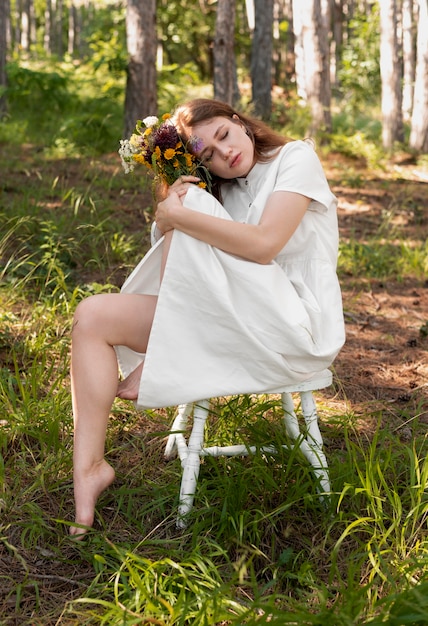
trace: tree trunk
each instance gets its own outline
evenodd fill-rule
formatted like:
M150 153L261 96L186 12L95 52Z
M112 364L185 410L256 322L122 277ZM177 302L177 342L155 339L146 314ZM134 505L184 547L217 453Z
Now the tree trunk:
M338 75L338 70L341 64L341 57L343 45L343 0L333 0L332 13L332 37L331 64L332 68L331 73L331 82L336 88L339 84Z
M63 54L62 21L63 23L63 0L53 0L52 4L53 18L52 29L53 27L54 39L55 43L54 45L54 49L59 58L62 58Z
M21 49L26 52L28 52L30 48L31 42L31 0L24 0L22 4L21 15L20 14L21 26L20 33L21 37L20 41Z
M52 7L51 0L46 0L46 4L44 14L44 32L43 43L44 49L48 54L52 54Z
M236 68L234 50L235 10L235 0L218 0L216 22L216 27L213 50L214 70L214 97L231 105L235 104L237 92Z
M7 86L6 61L8 23L9 17L9 2L5 0L0 3L0 120L7 111L7 102L4 90Z
M416 71L413 109L411 122L410 147L421 152L428 153L428 13L427 0L419 0L419 14L417 40L417 48Z
M321 0L293 0L293 15L299 27L298 44L300 61L298 66L296 53L296 75L299 71L302 75L296 80L299 86L304 86L305 100L310 106L312 116L311 133L319 131L331 132L331 113L330 109L331 97L328 34L321 8ZM302 93L298 94L302 97Z
M129 55L125 101L125 113L124 136L129 137L135 127L137 120L142 119L148 116L157 114L157 86L156 63L157 44L156 29L156 0L127 0L126 21L127 49Z
M397 13L396 0L380 0L380 68L382 87L381 105L382 113L382 137L383 147L388 150L392 149L395 141L401 142L404 138L402 115L402 97L401 84L402 74L398 51L397 22Z
M402 30L403 34L402 39L403 61L403 93L402 102L403 120L410 121L413 103L413 89L415 73L415 56L414 35L413 12L413 0L403 0L402 9Z
M305 76L305 60L303 44L304 18L301 1L297 0L293 0L292 5L293 21L294 43L295 68L296 88L298 97L305 102L307 101L306 83Z
M252 98L255 115L265 120L270 118L272 106L272 96L271 92L272 88L272 57L273 23L273 0L255 0L255 28L252 41L251 68L252 92Z
M76 8L74 4L74 0L70 0L68 11L68 34L67 51L70 56L74 56L76 41Z

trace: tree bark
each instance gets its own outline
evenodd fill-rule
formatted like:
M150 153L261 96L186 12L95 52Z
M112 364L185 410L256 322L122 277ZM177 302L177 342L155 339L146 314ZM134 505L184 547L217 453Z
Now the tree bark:
M402 115L402 96L401 85L402 73L398 50L397 23L397 11L396 0L380 0L380 68L382 88L381 104L382 116L382 137L383 147L388 150L392 149L395 141L401 142L404 138L404 133Z
M414 94L414 99L411 123L411 131L409 143L411 148L421 152L428 153L428 13L427 0L419 0L419 14L417 40L416 71Z
M343 39L344 35L343 30L343 0L333 0L332 13L332 45L331 56L332 54L331 63L331 81L334 86L339 86L338 73L341 63L341 57L343 45Z
M0 1L0 120L7 111L7 100L4 91L7 86L7 75L6 70L7 52L7 47L9 12L9 4L8 0Z
M265 120L270 118L272 106L272 64L273 30L273 0L255 0L255 28L252 41L251 68L252 92L252 98L255 115Z
M73 0L69 0L68 13L68 30L67 51L70 56L72 56L75 54L76 42L76 20L77 10Z
M22 4L20 19L21 23L20 36L21 34L20 45L23 51L28 52L30 48L31 44L31 0L25 0Z
M402 30L403 34L402 39L403 61L403 96L402 100L403 120L410 121L413 103L413 93L415 73L415 55L413 13L413 0L403 0L402 7Z
M43 26L44 30L43 43L44 49L46 53L51 54L52 50L52 5L51 0L46 0L46 4L44 14L44 22Z
M315 133L319 131L331 132L331 113L330 109L331 99L330 72L328 34L321 8L321 0L293 0L293 15L298 28L296 59L296 81L300 90L299 95L309 104L312 116L311 133Z
M156 30L156 0L127 0L126 21L127 47L129 57L127 72L127 79L125 101L125 113L124 136L129 137L135 127L136 121L148 116L157 114L157 87L156 64L157 43Z
M237 89L236 70L234 50L235 10L235 0L218 0L216 22L216 29L213 49L214 71L214 97L231 105L234 104L237 98Z

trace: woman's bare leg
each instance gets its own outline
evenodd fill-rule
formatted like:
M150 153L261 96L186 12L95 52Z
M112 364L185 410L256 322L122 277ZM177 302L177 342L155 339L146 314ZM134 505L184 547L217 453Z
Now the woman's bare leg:
M118 368L114 345L125 345L138 352L145 353L152 324L157 301L155 296L120 294L103 294L90 297L79 304L76 310L72 336L72 365L71 369L74 423L74 487L76 511L75 524L89 527L93 524L96 501L103 490L114 481L114 469L104 460L104 448L107 424L112 404L117 393L118 377ZM82 535L84 529L74 526L70 530L71 535Z

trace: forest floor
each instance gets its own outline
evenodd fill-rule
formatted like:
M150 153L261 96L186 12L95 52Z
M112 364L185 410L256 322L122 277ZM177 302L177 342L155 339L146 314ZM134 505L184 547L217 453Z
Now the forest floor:
M384 416L391 415L391 429L397 429L404 440L411 438L411 421L419 417L422 422L428 424L428 275L419 279L400 276L383 280L366 277L357 279L342 272L340 276L344 304L347 340L335 363L336 378L339 389L336 399L347 403L353 413L359 415L366 428L370 428L368 418L382 408ZM428 168L417 168L405 154L381 174L372 172L362 163L358 169L353 163L354 170L358 172L356 188L338 181L337 158L343 163L343 158L332 154L324 165L332 188L338 199L338 210L340 237L346 241L351 237L361 243L377 238L382 231L382 224L388 223L386 243L394 238L397 246L402 240L411 245L428 239Z
M329 411L338 415L351 413L355 416L359 431L368 437L374 432L381 417L385 426L396 432L406 443L412 438L412 423L416 418L420 428L428 423L428 276L410 279L399 276L385 280L367 276L360 277L342 271L340 277L343 294L347 336L347 340L334 365L335 383L325 394ZM346 241L351 239L367 243L375 236L378 242L382 224L387 220L390 227L386 232L397 237L397 245L404 240L410 245L428 238L428 168L418 167L403 156L382 173L372 171L362 162L348 161L342 155L332 154L322 159L330 184L339 201L338 215L341 239ZM105 189L110 196L115 193L116 212L123 214L124 233L132 234L140 230L147 217L143 208L151 204L150 194L139 200L137 208L128 195ZM62 161L48 163L49 175L54 179L66 175L70 186L84 177L86 170L94 168L94 164L82 161L68 162ZM118 169L117 155L106 155L95 166L112 175ZM58 575L54 594L58 593L60 603L69 593L69 578L76 576L67 574L63 581L64 591ZM5 570L14 571L14 562L9 559L0 561ZM102 276L82 276L82 283L90 280L103 280ZM21 157L25 168L25 160L31 168L31 152ZM9 181L11 186L24 184L26 175L22 174L22 180ZM124 277L118 272L113 282L120 284ZM79 572L82 579L90 578L91 571ZM51 570L39 574L50 578ZM12 619L6 623L22 623Z

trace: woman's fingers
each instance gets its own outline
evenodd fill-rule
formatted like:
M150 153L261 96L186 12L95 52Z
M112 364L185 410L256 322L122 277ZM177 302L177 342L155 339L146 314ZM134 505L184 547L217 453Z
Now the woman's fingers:
M187 175L182 175L170 186L173 187L180 184L187 183L193 183L199 181L200 179L199 177Z
M184 196L189 188L196 183L200 181L199 177L191 176L186 176L182 175L168 188L168 197L173 193L177 193L179 197Z

